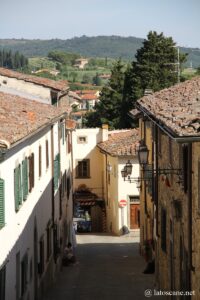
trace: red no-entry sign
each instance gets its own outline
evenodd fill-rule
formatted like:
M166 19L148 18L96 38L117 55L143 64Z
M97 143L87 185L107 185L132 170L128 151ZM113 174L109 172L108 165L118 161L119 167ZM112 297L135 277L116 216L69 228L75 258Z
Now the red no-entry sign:
M125 207L127 204L127 200L122 199L122 200L119 201L119 206L121 207Z

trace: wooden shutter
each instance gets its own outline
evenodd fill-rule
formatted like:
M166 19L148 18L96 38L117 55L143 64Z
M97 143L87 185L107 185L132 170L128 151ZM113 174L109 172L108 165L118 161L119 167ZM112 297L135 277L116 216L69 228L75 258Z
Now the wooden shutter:
M58 187L58 160L56 155L54 162L54 189L56 190Z
M32 187L34 187L34 154L33 152L31 156L32 164Z
M15 211L17 212L19 209L19 169L18 167L14 169L14 190L15 206Z
M50 167L49 166L49 151L48 140L46 140L46 168Z
M42 171L42 149L40 144L39 149L39 177L41 177Z
M19 180L18 184L19 186L19 205L23 204L22 203L23 192L22 185L22 177L21 164L19 164L18 169L19 178L18 176Z
M26 157L25 160L22 161L22 180L23 196L23 200L24 202L27 198L28 192L28 162Z
M5 184L3 179L0 179L0 228L4 226L5 224Z

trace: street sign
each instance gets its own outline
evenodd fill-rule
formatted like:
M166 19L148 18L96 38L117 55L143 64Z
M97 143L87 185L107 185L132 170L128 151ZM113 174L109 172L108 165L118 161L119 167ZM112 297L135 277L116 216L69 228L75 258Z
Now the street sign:
M119 201L119 206L122 208L126 206L127 204L127 200L123 200L123 199Z

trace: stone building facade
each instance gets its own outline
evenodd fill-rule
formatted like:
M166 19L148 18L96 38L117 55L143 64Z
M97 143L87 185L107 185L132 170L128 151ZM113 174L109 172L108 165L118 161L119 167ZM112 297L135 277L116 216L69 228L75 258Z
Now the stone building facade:
M153 226L153 255L155 255L155 275L157 287L164 291L181 291L181 293L188 293L193 299L200 299L199 283L200 275L199 262L200 252L199 225L200 171L200 103L199 105L200 78L198 77L153 94L145 96L139 100L136 105L140 119L140 124L141 136L149 150L149 159L148 163L152 168L152 203L148 202L148 181L144 180L141 193L141 208L146 205L150 212L146 214L144 208L141 220L141 228L144 227L144 236L141 240L142 244L148 236L148 218ZM175 294L176 299L181 299L181 295ZM141 173L141 177L145 175Z

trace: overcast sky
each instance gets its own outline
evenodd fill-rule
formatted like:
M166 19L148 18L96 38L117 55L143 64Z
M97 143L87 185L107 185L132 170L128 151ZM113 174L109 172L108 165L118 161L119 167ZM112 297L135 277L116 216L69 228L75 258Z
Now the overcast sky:
M106 35L132 36L145 38L150 30L154 30L158 32L164 32L165 36L172 36L177 45L195 47L200 47L200 38L199 34L200 26L200 0L0 0L0 38L12 38L47 39L58 38L65 39L77 36L85 35L89 36Z

